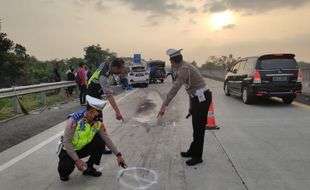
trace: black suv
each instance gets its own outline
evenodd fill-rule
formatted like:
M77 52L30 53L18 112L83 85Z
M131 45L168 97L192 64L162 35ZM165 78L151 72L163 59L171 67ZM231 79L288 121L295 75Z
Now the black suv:
M283 99L283 103L290 104L297 96L301 94L302 84L301 85L302 78L302 74L294 57L294 54L269 54L260 56L243 58L226 74L224 84L224 91L226 96L233 94L240 96L245 104L249 104L253 101L255 97L263 97L267 98L272 97L278 97Z

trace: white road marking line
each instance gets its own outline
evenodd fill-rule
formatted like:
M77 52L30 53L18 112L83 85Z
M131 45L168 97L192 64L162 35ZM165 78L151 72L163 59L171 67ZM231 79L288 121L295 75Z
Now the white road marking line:
M38 150L44 146L48 144L59 137L63 134L63 131L62 131L58 133L44 141L30 149L14 158L9 161L5 163L0 166L0 172L1 172L25 158L34 152ZM118 99L117 100L117 101L121 101L121 100L135 92L137 90L133 90L133 91ZM109 105L107 107L111 105L109 103Z
M61 131L48 139L37 145L27 151L12 159L4 164L0 166L0 172L1 172L9 167L13 165L19 161L23 159L34 152L38 150L44 146L48 144L63 134L63 131Z

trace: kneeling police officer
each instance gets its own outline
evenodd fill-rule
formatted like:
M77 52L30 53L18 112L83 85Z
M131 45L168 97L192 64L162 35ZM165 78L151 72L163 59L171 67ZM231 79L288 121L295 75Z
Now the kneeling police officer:
M110 149L116 156L117 158L118 165L123 167L126 166L125 161L122 156L122 155L109 137L105 130L103 123L101 123L101 119L102 109L106 106L106 101L101 100L94 98L90 96L85 96L88 103L86 110L82 110L69 115L63 138L63 146L61 149L60 147L59 156L58 170L61 181L65 181L69 180L69 176L73 171L76 166L78 170L83 171L83 175L87 175L97 177L101 176L102 173L94 168L94 164L99 165L101 160L102 152L102 146L103 140ZM86 156L90 156L86 163L80 158L88 157Z

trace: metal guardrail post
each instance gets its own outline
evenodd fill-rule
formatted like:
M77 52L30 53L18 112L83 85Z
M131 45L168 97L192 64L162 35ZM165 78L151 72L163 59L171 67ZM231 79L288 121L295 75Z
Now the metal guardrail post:
M74 88L75 92L75 94L79 95L80 90L79 92L79 86L77 84Z
M14 113L21 113L21 109L19 103L18 102L18 98L19 97L15 96L12 98L13 104L13 109Z
M38 84L34 85L22 86L7 88L0 89L0 99L5 98L12 98L13 106L13 111L16 113L22 113L22 109L21 108L18 100L18 96L35 93L41 92L41 101L42 105L46 105L46 91L49 91L57 89L61 89L60 91L60 95L65 98L65 89L72 86L72 87L76 87L76 85L75 81L61 81L63 82L46 83Z
M63 99L65 96L65 88L61 88L60 93L60 95Z
M46 104L46 92L44 91L42 92L41 93L41 103L44 107Z

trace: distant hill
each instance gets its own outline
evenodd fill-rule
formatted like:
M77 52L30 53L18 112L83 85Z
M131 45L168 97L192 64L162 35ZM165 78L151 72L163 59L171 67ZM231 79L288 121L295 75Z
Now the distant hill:
M298 66L299 65L301 69L310 69L310 63L304 62L298 62Z

